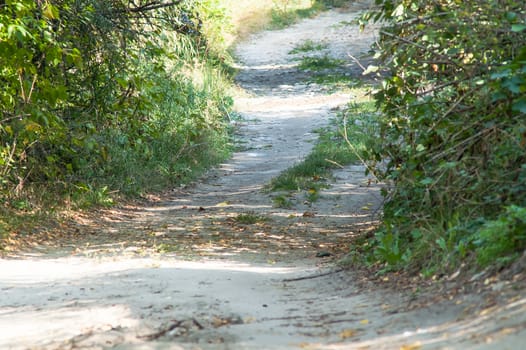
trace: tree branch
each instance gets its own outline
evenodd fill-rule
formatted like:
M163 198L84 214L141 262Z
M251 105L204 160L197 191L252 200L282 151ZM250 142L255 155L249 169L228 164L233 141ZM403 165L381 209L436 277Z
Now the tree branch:
M127 12L138 13L142 13L153 10L163 8L176 6L182 2L182 0L176 0L178 1L173 1L165 3L161 3L158 1L154 1L143 5L138 7L129 8L126 10Z

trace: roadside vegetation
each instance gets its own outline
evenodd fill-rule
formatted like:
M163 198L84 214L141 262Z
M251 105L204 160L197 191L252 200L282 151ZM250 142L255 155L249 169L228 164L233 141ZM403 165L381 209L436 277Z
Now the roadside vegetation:
M381 272L403 269L429 278L461 269L484 269L489 267L495 271L524 256L526 245L526 18L526 12L520 2L509 0L498 3L473 1L462 2L440 1L432 6L424 2L377 0L375 9L361 18L363 26L372 21L383 21L377 53L377 66L368 67L367 72L384 81L374 88L374 107L368 104L353 104L336 119L332 129L320 130L320 141L307 158L272 181L268 188L278 191L310 191L314 200L318 189L327 185L331 167L359 160L365 164L368 172L384 183L385 207L380 227L374 234L360 239L351 246L352 261L375 267ZM334 70L342 70L342 63L323 55L323 44L307 41L294 49L290 54L299 55L299 68L312 73L311 81L330 85L329 77L342 87L341 83L354 84L343 74L334 74ZM277 206L291 206L290 195L281 194L274 199Z
M230 149L228 116L233 100L226 94L230 83L226 68L229 59L218 30L227 22L216 1L161 3L86 0L82 2L64 0L36 2L31 0L6 1L0 5L0 77L2 84L0 99L0 235L31 230L31 226L42 219L52 217L53 212L102 205L111 205L117 200L167 188L193 177L205 168L227 157Z
M383 220L376 234L352 249L365 253L369 263L385 270L408 269L429 277L473 267L499 269L524 256L526 241L526 13L522 1L436 1L432 3L417 1L377 1L377 9L365 16L363 20L377 20L386 23L380 34L378 58L382 65L368 69L382 73L384 80L374 95L380 113L376 119L377 127L363 156L375 164L374 174L386 184Z

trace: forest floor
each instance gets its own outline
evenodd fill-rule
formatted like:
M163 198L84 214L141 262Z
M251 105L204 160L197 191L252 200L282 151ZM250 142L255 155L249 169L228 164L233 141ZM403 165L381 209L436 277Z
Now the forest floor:
M382 205L380 185L365 176L363 167L357 163L335 172L331 187L322 191L319 199L312 203L293 195L290 209L275 208L272 194L262 189L274 177L307 155L316 139L315 129L329 124L330 117L353 97L346 91L332 92L307 80L309 73L298 69L291 50L306 40L326 42L325 54L348 62L347 71L359 78L362 70L349 55L361 58L375 38L375 27L362 32L349 23L363 8L358 4L344 11L332 10L282 30L261 32L238 46L239 72L238 83L246 92L236 100L236 111L244 118L236 124L239 150L231 159L198 181L137 203L95 212L77 213L61 225L31 237L33 243L0 260L0 349L428 349L518 349L526 339L526 304L524 260L505 272L472 274L464 271L433 281L397 274L378 275L343 262L354 238L373 231Z

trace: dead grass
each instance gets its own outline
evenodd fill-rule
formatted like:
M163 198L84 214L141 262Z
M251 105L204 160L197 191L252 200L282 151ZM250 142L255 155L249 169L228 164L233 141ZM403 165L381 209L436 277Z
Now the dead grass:
M274 0L221 0L222 5L225 7L227 15L230 17L232 25L232 29L226 36L226 41L229 47L236 42L245 39L251 34L267 27L271 19L271 10L274 5Z
M249 35L269 27L272 19L272 9L285 10L310 7L312 4L311 0L220 0L221 4L226 10L227 15L231 20L232 27L229 33L225 35L226 42L229 47L240 41L246 39Z

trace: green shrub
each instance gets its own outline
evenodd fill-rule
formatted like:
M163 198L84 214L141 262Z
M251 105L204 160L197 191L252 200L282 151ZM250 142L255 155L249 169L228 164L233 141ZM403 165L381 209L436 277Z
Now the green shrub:
M489 239L490 233L512 206L524 207L526 203L526 12L521 1L456 1L442 0L433 2L377 0L378 10L364 17L386 21L380 33L380 50L378 57L383 64L380 70L386 78L374 96L380 111L378 143L369 147L370 161L386 161L376 168L376 175L391 185L387 190L382 232L390 232L399 239L398 251L411 250L412 256L405 266L427 267L434 263L447 270L469 255L466 250L476 249L468 241L475 231L486 237L476 242L482 264L490 261L483 256L502 256L488 247L497 243L497 251L513 256L524 249L524 245L502 246L500 238ZM519 240L519 230L510 229L503 235L512 241ZM422 237L415 239L411 234L420 229ZM447 262L439 257L445 253L450 257ZM484 230L476 231L486 222ZM379 238L375 244L383 246ZM389 261L380 256L379 261Z
M30 197L36 187L43 187L50 196L68 194L81 198L83 193L138 193L162 187L186 177L196 169L203 168L223 158L228 152L227 122L224 117L233 103L225 94L227 81L222 71L225 52L215 28L224 20L214 0L196 3L185 2L159 8L145 2L138 5L119 0L106 1L92 0L81 2L69 0L38 2L30 0L15 0L2 5L0 17L0 77L3 87L0 96L0 196L5 204Z

